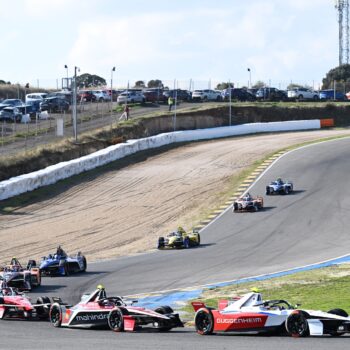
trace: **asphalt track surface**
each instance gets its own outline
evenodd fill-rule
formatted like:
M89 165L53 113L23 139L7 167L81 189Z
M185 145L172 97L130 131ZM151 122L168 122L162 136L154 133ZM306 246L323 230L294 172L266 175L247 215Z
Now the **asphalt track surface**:
M76 303L83 292L94 289L98 283L103 283L110 295L124 295L185 287L218 282L273 272L334 258L349 253L350 241L349 229L350 219L350 181L348 175L350 171L350 139L344 139L301 148L284 156L262 175L250 190L253 195L264 194L265 209L256 213L233 213L229 210L201 232L202 244L199 248L186 250L158 251L88 265L88 273L67 277L45 278L41 287L33 296L39 295L58 296L70 303ZM294 339L286 337L273 337L225 335L206 337L199 336L190 329L177 329L167 334L149 332L116 334L110 331L95 331L64 329L56 329L46 322L14 321L2 321L0 328L0 349L32 349L37 348L58 349L68 347L79 349L108 349L115 347L130 349L224 349L228 348L247 349L255 348L264 349L298 349L302 348L317 349L343 349L348 347L349 338L343 337L336 339L328 337L318 338ZM265 196L265 184L279 177L293 181L295 190L293 194L286 196Z

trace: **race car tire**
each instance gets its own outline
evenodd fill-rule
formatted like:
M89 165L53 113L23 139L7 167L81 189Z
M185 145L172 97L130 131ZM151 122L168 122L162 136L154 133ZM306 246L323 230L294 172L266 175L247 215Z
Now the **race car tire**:
M190 247L190 241L189 237L185 237L183 241L183 245L185 249L191 248Z
M172 308L169 306L161 306L157 308L154 311L160 314L164 315L168 314L172 314L174 312ZM158 330L163 332L168 331L172 329L172 327L165 325L167 324L162 324L162 322L158 322L158 326L156 327Z
M0 297L0 304L4 304L4 298L2 297Z
M270 195L270 187L266 187L266 195Z
M38 316L41 319L47 319L49 316L49 306L45 307L46 306L40 306L36 308ZM37 298L37 304L50 304L50 301L49 297L45 296L44 296Z
M348 313L344 310L342 309L333 309L329 311L328 312L328 313L333 314L338 316L347 317L348 317ZM340 333L336 331L330 331L329 334L334 337L342 335L346 333Z
M27 268L28 270L33 267L36 267L36 261L34 260L29 260L27 266Z
M299 310L296 310L296 311L289 315L285 322L285 326L287 333L293 337L304 337L309 335L309 329L308 324L305 313Z
M234 203L234 206L233 211L238 211L238 203Z
M201 241L200 236L200 234L198 234L198 237L197 246L201 245L200 244L200 239Z
M115 332L122 332L124 329L124 324L123 313L121 309L120 308L116 308L109 313L108 318L108 324L111 330L112 330Z
M82 272L85 272L87 268L87 261L85 256L83 256L83 267Z
M165 246L164 237L159 237L158 241L158 245L157 248L159 249L163 249Z
M166 315L164 314L170 314L174 312L172 308L170 306L164 305L166 306L161 306L155 309L154 311L160 314Z
M212 313L210 310L206 308L201 308L203 309L198 310L195 316L195 328L197 333L201 335L209 335L213 333L214 323L214 321Z
M289 188L287 187L285 187L284 194L288 195L289 193Z
M61 306L57 304L58 305L52 305L49 314L49 318L54 327L60 327L62 323L62 310Z

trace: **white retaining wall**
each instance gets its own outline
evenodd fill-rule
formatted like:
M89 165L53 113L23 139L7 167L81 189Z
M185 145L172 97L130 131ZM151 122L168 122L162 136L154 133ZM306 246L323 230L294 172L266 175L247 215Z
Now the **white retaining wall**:
M301 130L320 129L320 120L306 120L304 121L296 121L261 123L253 123L234 126L171 132L136 140L129 140L125 143L115 145L80 158L50 166L42 170L19 176L0 182L0 200L6 199L47 185L53 184L61 180L69 177L95 168L125 157L140 151L159 147L177 142L191 141L226 137L230 136L269 132Z

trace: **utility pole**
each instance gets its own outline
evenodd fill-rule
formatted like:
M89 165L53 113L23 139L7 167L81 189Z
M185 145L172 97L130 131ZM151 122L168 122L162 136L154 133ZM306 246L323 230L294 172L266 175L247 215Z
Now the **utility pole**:
M338 32L339 50L339 66L345 64L349 64L349 7L349 0L335 0L335 7L338 13L338 24L339 28Z
M72 113L73 125L74 139L76 143L78 141L77 122L77 85L76 81L77 75L77 71L81 71L80 70L76 65L74 68L73 88L73 98Z

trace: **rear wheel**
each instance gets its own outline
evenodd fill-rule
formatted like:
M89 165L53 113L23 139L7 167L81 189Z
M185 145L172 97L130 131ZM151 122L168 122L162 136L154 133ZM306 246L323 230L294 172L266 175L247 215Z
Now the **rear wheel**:
M60 306L61 305L53 305L51 308L49 315L50 322L52 323L54 327L60 327L62 323L62 310Z
M329 311L328 312L328 313L333 314L338 316L347 317L348 317L348 313L345 310L341 309L333 309ZM340 333L336 331L330 331L329 333L330 335L335 337L336 336L340 336L344 334L345 333Z
M50 299L46 296L42 296L44 297L39 297L37 300L37 304L49 304L49 305L45 305L37 307L37 313L39 318L44 319L48 318L49 314L49 312Z
M200 235L198 232L198 239L197 244L199 247L200 244L200 239L201 241L200 236Z
M163 306L156 308L154 311L160 314L164 315L168 314L172 314L174 312L173 309L169 306ZM164 326L160 320L155 326L160 331L168 331L172 329L172 327L166 326L164 323Z
M82 271L85 272L87 268L87 261L85 255L83 258L83 267Z
M163 249L165 245L164 241L164 237L159 237L158 242L158 249Z
M212 314L210 310L206 309L201 309L196 313L195 318L195 327L198 334L203 335L208 335L213 333L214 323Z
M189 237L185 237L183 241L183 244L184 248L188 249L189 247L190 249L190 241Z
M289 315L285 322L285 326L288 334L294 337L304 337L309 335L309 329L306 317L305 316L302 311L296 311Z

